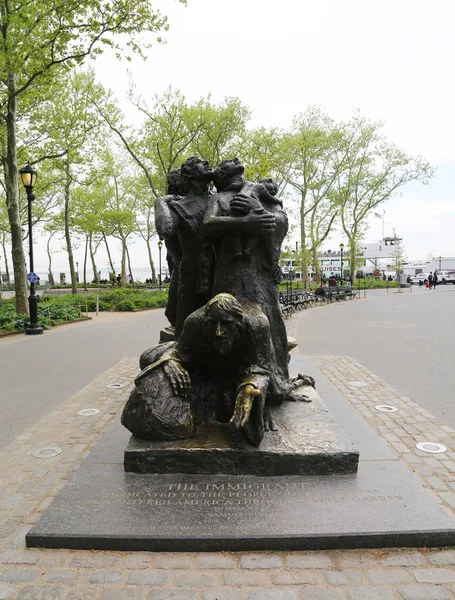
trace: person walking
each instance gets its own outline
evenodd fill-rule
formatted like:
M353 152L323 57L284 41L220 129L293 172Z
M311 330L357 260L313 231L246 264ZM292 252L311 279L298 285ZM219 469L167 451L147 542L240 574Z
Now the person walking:
M436 272L435 272L433 276L433 285L435 289L438 284L438 278Z
M432 289L433 283L434 281L432 272L431 271L428 277L428 285L429 289Z

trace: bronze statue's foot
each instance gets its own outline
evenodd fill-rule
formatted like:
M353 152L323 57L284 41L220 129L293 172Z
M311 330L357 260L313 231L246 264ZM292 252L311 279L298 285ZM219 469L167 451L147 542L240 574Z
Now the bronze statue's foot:
M278 426L271 413L270 408L271 407L266 407L264 411L264 430L267 431L278 431Z
M302 374L304 373L300 373L295 377L291 378L292 389L295 389L302 386L307 385L312 386L315 390L315 382L314 378L308 375Z
M311 398L301 393L297 393L294 389L288 395L286 399L289 401L294 402L312 402Z

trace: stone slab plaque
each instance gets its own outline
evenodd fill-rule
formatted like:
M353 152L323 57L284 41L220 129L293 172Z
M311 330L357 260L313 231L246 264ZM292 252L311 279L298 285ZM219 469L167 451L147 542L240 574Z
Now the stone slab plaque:
M398 461L361 462L357 475L257 477L253 476L199 475L144 475L125 473L121 465L102 465L85 463L65 487L41 519L26 536L28 547L67 548L74 549L176 551L302 550L415 546L447 546L455 544L455 523L451 514L439 505L435 495L423 487L419 478Z
M247 443L234 443L226 425L213 426L200 430L196 438L167 442L143 441L132 436L125 451L124 460L125 471L140 473L184 473L246 475L324 475L336 473L356 473L360 454L349 438L336 422L319 396L311 387L305 387L300 390L311 398L311 402L286 403L272 412L278 425L278 432L266 432L259 449Z

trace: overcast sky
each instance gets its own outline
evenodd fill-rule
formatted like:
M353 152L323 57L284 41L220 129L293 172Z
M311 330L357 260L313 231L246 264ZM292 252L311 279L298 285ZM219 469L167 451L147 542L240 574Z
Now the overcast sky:
M455 4L452 0L321 0L315 1L295 0L188 0L187 8L173 0L162 0L155 3L169 18L170 28L166 35L167 45L155 45L145 63L136 58L132 64L118 63L106 54L93 63L101 82L112 89L126 108L125 96L129 85L127 69L131 70L138 92L147 97L163 92L169 85L180 89L191 101L210 92L215 102L229 96L237 96L253 110L252 126L289 126L293 116L310 105L322 106L334 119L348 119L356 107L368 118L384 121L387 137L412 155L422 154L437 170L429 186L409 184L403 193L385 204L385 232L402 236L408 259L422 259L434 251L436 255L455 256L454 226L455 220L455 118L454 34ZM132 248L133 263L139 268L147 265L146 253L138 241ZM377 241L381 234L381 221L372 217L366 242ZM55 270L65 269L67 262L63 254L55 257ZM333 247L346 240L337 232L326 246ZM37 248L37 265L46 269L45 253ZM82 248L76 252L82 262Z

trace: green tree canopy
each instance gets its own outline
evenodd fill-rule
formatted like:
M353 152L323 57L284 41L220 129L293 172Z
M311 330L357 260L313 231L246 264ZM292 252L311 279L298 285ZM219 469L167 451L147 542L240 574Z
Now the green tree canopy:
M34 0L19 0L15 2L0 0L0 78L3 83L0 93L0 119L4 126L1 136L3 143L3 164L7 206L12 238L12 249L16 294L16 307L19 312L28 312L25 276L25 258L22 244L18 194L17 141L17 116L21 106L46 96L46 86L56 77L60 77L63 69L68 69L82 62L87 56L99 54L105 47L113 48L119 56L131 57L133 53L142 54L159 32L167 28L166 18L161 16L150 3L139 0Z

